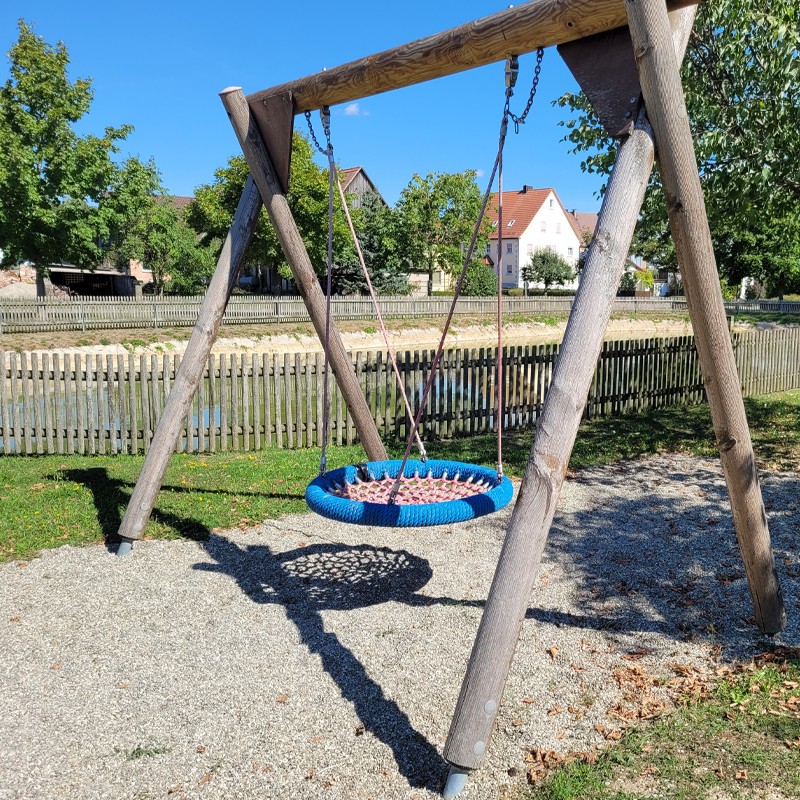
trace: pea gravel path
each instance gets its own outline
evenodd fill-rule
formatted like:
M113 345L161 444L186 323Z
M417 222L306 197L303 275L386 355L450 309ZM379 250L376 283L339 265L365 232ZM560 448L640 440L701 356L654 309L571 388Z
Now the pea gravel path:
M116 560L104 546L50 550L29 562L0 565L0 798L331 798L434 798L447 774L440 755L509 514L509 510L453 529L388 530L347 527L309 515L292 516L247 530L212 534L209 542L150 541L137 544L130 557ZM636 663L655 676L672 675L671 663L713 667L715 659L747 658L767 643L745 619L752 613L718 464L683 456L661 456L613 467L587 469L566 483L484 769L472 775L463 800L511 798L524 783L526 746L581 751L604 744L594 725L618 725L605 712L623 699L612 672L631 663L621 657L643 647L648 652ZM767 473L762 480L790 625L780 641L800 644L799 473Z

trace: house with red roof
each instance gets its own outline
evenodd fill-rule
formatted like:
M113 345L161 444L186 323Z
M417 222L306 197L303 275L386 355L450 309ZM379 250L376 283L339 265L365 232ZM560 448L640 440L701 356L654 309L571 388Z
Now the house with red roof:
M502 249L499 258L502 284L504 288L523 288L522 269L537 249L547 249L560 253L571 265L576 265L583 245L578 219L566 211L553 188L536 189L526 184L521 190L503 192ZM490 241L487 245L486 258L498 273L498 241L500 237L498 208L500 199L494 194L488 214L491 226ZM578 284L577 279L561 288L576 289ZM539 284L528 284L532 288L544 288Z

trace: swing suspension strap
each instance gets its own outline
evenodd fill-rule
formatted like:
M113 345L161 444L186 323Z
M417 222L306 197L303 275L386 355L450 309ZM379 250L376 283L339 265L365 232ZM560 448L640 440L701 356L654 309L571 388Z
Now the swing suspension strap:
M506 89L497 156L483 198L481 207L458 281L454 291L454 296L439 344L405 450L404 457L388 499L388 504L392 505L396 500L405 466L409 456L412 442L417 432L429 392L436 377L436 370L442 355L445 341L481 227L496 173L500 172L499 193L498 245L497 275L498 283L498 307L497 416L498 448L497 483L503 480L502 463L502 429L503 425L502 386L502 266L501 256L502 236L502 156L510 118L514 121L516 133L530 112L538 86L544 49L540 46L537 51L537 63L529 99L523 114L518 117L510 111L510 103L519 70L518 56L510 56L506 62Z
M325 379L323 429L323 445L320 468L320 476L324 475L326 470L325 446L327 439L329 421L328 410L328 361L332 259L332 244L333 184L334 176L350 231L368 288L375 313L379 323L396 378L398 389L402 396L408 417L412 418L413 414L389 339L388 335L354 227L333 156L333 150L330 137L330 113L326 106L320 112L324 131L326 136L327 150L321 148L314 133L310 112L304 112L313 142L319 152L327 157L329 162L329 208L328 253L325 357ZM427 462L427 452L417 431L416 439L422 463Z

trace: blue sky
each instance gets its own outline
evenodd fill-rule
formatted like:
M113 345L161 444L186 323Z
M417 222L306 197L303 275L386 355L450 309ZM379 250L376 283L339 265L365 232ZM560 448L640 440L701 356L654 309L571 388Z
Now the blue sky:
M27 0L19 4L4 4L0 16L0 45L5 53L17 38L16 21L21 14L49 44L62 40L69 49L71 78L92 76L96 95L90 114L80 124L80 130L100 133L106 125L132 124L136 130L123 145L123 152L154 158L170 193L190 196L198 184L211 182L214 170L239 148L217 94L228 85L240 85L247 94L449 28L505 8L509 4L472 0L408 0L399 4L353 0L341 4L311 0L303 2L151 2L121 4L86 0ZM344 167L362 164L391 204L415 172L455 172L470 168L489 172L493 163L503 99L503 63L362 100L347 114L345 106L333 107L333 142L338 162ZM550 105L552 100L578 87L554 48L546 49L537 99L527 125L506 143L504 188L555 186L566 208L597 212L600 178L580 172L580 158L569 154L558 124L565 112ZM533 75L535 53L523 57L514 109L521 112ZM297 116L295 124L305 131L305 119Z

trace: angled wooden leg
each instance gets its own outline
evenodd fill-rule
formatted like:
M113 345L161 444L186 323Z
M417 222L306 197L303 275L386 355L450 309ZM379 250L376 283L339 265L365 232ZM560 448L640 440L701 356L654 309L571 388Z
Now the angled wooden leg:
M538 425L533 446L484 611L444 751L445 759L461 769L475 769L482 761L502 696L519 633L527 608L592 379L653 162L653 143L645 121L620 147L600 213L598 223Z
M518 498L512 515L444 749L444 756L453 766L445 793L446 800L455 796L464 784L464 771L479 767L486 751L559 496L606 329L653 164L654 142L646 115L642 111L633 134L621 143L599 216L596 229L540 419ZM694 8L675 14L675 50L684 53L694 15Z
M645 102L654 131L673 240L686 291L687 301L739 543L758 626L765 633L775 633L784 629L787 622L773 555L754 454L726 317L677 61L669 40L669 22L663 0L626 0L625 4Z
M261 197L251 175L247 181L214 273L173 385L119 530L122 543L118 555L130 551L131 541L141 538L150 515L189 408L204 372L212 346L222 321L230 294L239 274L262 207Z
M221 97L259 190L282 247L293 276L320 340L324 345L326 334L326 300L278 180L270 157L241 89L234 87L222 91ZM349 355L346 351L335 323L331 319L329 337L329 356L332 369L349 411L352 415L360 439L370 461L386 460L387 455L363 392L356 377Z

